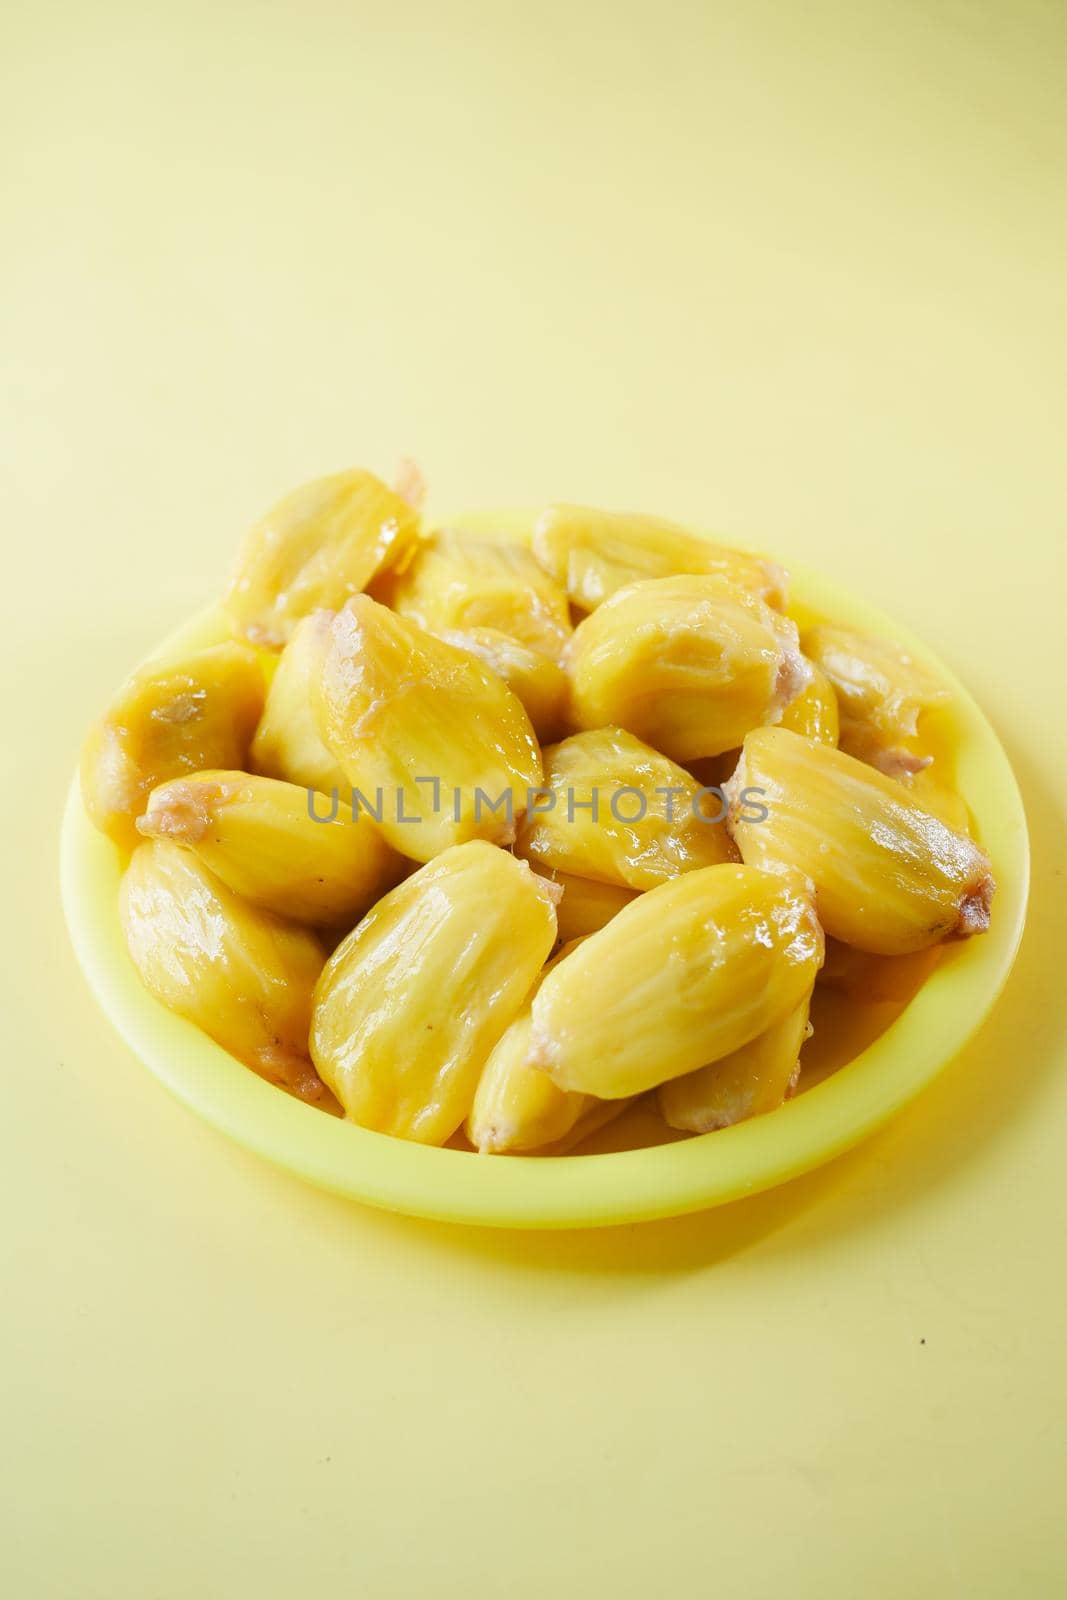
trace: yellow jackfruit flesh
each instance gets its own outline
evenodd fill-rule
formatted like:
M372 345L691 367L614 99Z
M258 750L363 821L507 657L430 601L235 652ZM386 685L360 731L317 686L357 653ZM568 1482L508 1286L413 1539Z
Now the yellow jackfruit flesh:
M165 838L194 851L209 870L244 900L279 915L316 925L352 924L400 876L401 862L367 816L353 817L336 798L319 795L300 786L239 771L205 771L188 778L172 780L153 791L137 830L146 837Z
M531 548L543 567L564 588L577 607L590 612L622 588L638 580L689 575L718 575L782 608L787 598L787 574L777 564L701 537L677 525L652 516L602 511L573 505L555 505L542 512L534 528Z
M332 955L317 986L311 1037L312 1056L321 1076L338 1097L350 1119L366 1127L423 1143L445 1144L468 1116L486 1059L523 1004L557 937L553 888L510 854L476 839L448 849L382 898Z
M529 717L537 738L543 742L559 737L563 727L568 695L568 679L558 661L495 628L479 627L462 632L443 630L438 633L444 641L477 657L499 675L521 702Z
M472 1145L483 1153L503 1153L533 1150L568 1136L585 1112L595 1103L590 1096L560 1090L545 1073L527 1065L531 1028L529 1003L520 1015L509 1025L492 1050L481 1073L465 1130ZM537 984L564 959L580 941L567 945L541 971Z
M886 1004L900 1005L909 1001L937 964L942 951L937 944L899 955L877 955L845 944L827 936L825 961L817 980L819 986L839 992L852 1002L869 1005Z
M285 498L252 529L243 542L225 604L237 631L255 643L277 650L287 642L300 619L318 609L336 610L385 570L399 567L414 554L418 540L418 515L409 502L367 471L356 469L309 482Z
M568 648L568 669L572 685L571 716L580 729L620 726L682 764L735 748L751 728L777 719L808 682L809 670L800 653L796 625L759 600L716 577L685 576L644 581L617 592L579 625Z
M916 745L922 714L949 702L949 690L905 649L891 640L832 625L819 625L804 634L804 650L830 682L837 699L840 716L839 748L895 777L920 771L930 760ZM795 731L810 732L797 726Z
M560 941L567 943L586 936L602 928L622 909L636 898L638 892L618 885L587 879L552 868L543 867L534 860L530 864L562 890L556 909Z
M323 948L312 931L251 906L215 877L194 853L162 837L141 843L132 856L120 890L120 915L130 955L146 987L162 1004L200 1027L221 1046L261 1076L312 1103L332 1108L332 1099L312 1067L307 1048L313 989L324 962Z
M314 695L323 740L391 844L403 854L424 862L449 846L475 837L510 844L530 790L541 782L541 753L523 705L498 675L465 650L458 650L366 596L359 596L334 618Z
M820 668L809 662L810 679L796 697L783 709L778 725L825 744L837 746L840 728L836 694L829 680Z
M660 1085L657 1094L662 1117L674 1129L704 1134L779 1108L790 1094L797 1078L800 1049L809 1031L808 1017L809 1001L807 997L801 1004L758 1036L716 1062Z
M760 728L747 736L737 772L726 787L731 799L729 826L745 862L762 868L799 870L815 885L819 918L831 936L874 954L896 955L923 948L949 935L969 935L987 928L994 885L988 858L979 846L915 803L904 785L843 752L780 728Z
M82 795L90 820L124 849L133 849L139 841L135 821L143 812L150 793L160 782L208 767L241 767L247 762L250 741L263 705L265 680L254 650L243 644L228 642L190 654L178 661L147 665L134 674L91 730L82 752L80 774Z
M264 709L252 743L250 763L255 774L287 781L326 795L337 792L340 800L349 804L353 787L322 739L311 690L320 677L334 613L323 610L302 618L282 651L268 689Z
M705 796L691 774L624 730L609 727L577 734L544 751L545 785L520 825L515 851L543 869L555 869L580 878L644 890L688 870L733 858L733 849L724 825L725 805L717 795Z
M529 1065L545 1070L560 1088L610 1099L636 1094L731 1053L795 1009L810 991L823 954L823 936L803 883L744 866L721 864L688 872L645 893L584 942L546 978L533 1000Z
M567 596L522 545L442 530L423 542L406 570L392 576L374 592L398 612L434 633L488 628L501 632L556 661L572 630Z

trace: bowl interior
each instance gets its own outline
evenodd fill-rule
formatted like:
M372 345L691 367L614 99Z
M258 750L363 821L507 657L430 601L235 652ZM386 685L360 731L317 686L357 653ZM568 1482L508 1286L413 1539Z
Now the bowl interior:
M953 946L905 1009L853 1058L773 1113L712 1133L628 1150L610 1145L656 1134L651 1120L638 1111L622 1136L608 1132L585 1153L556 1157L487 1157L406 1143L326 1116L264 1083L191 1025L168 1012L144 990L127 955L116 911L123 856L85 818L76 779L72 785L63 822L61 870L64 908L78 958L102 1009L144 1064L186 1104L238 1142L320 1186L365 1202L422 1216L493 1226L574 1227L632 1222L705 1208L775 1185L826 1161L873 1131L933 1079L982 1023L1006 980L1021 936L1028 886L1028 845L1024 810L1012 770L994 731L966 690L924 645L892 620L818 575L793 567L793 609L806 621L823 617L894 638L949 683L954 701L939 730L944 760L970 807L977 835L990 854L998 887L989 933ZM222 613L213 608L193 618L152 653L159 658L216 642L228 634ZM456 523L484 534L521 535L530 525L528 512L479 512Z

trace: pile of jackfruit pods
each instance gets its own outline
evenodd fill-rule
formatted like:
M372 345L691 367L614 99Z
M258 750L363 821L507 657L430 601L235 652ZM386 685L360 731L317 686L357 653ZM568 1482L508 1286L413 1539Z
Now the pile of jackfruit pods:
M654 518L555 505L537 516L527 539L425 525L419 476L408 469L395 489L359 469L308 484L282 502L246 537L225 602L232 640L137 672L88 737L80 775L90 819L128 853L119 909L131 957L148 990L273 1084L372 1131L490 1153L567 1152L640 1096L670 1130L704 1133L777 1108L796 1090L815 984L890 1000L930 970L940 944L987 928L994 883L964 802L932 767L924 733L947 691L897 645L824 622L798 630L781 567Z

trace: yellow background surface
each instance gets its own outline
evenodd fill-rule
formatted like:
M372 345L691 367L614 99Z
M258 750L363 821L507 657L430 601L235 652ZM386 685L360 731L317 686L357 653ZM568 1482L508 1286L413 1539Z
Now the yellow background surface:
M1067 1065L1064 894L1063 542L1067 507L1066 12L1056 1L646 5L123 4L15 5L0 24L4 725L3 1110L0 1571L12 1600L469 1595L1060 1596L1067 1582L1063 1512ZM248 1157L170 1102L99 1016L69 953L58 907L55 856L61 798L84 726L131 662L219 585L239 531L289 485L354 462L386 469L405 451L424 463L436 508L568 498L663 511L826 568L924 634L971 686L1001 731L1025 790L1036 855L1031 921L1013 983L980 1039L892 1129L823 1171L751 1202L676 1222L573 1236L482 1234L376 1214L320 1195Z

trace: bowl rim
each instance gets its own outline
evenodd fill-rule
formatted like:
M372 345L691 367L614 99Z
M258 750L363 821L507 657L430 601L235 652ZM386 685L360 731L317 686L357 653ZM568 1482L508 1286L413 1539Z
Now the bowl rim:
M78 960L99 1006L135 1054L178 1099L220 1131L259 1155L323 1189L381 1208L447 1222L510 1228L580 1228L631 1223L701 1210L776 1186L832 1159L875 1131L936 1078L978 1030L1007 982L1021 939L1029 885L1029 847L1023 799L1004 749L988 720L953 672L910 630L816 571L790 564L794 600L810 612L896 640L939 675L953 691L957 777L992 861L998 887L990 931L957 947L951 961L941 962L897 1019L850 1062L775 1112L709 1134L624 1152L501 1158L413 1144L324 1115L263 1082L192 1025L168 1011L143 988L124 946L117 912L117 888L123 864L119 850L92 827L83 810L77 774L70 787L62 823L60 876L63 909ZM212 642L225 634L220 608L212 606L190 618L148 655L147 661ZM531 512L481 511L451 521L466 528L518 532L529 526Z

